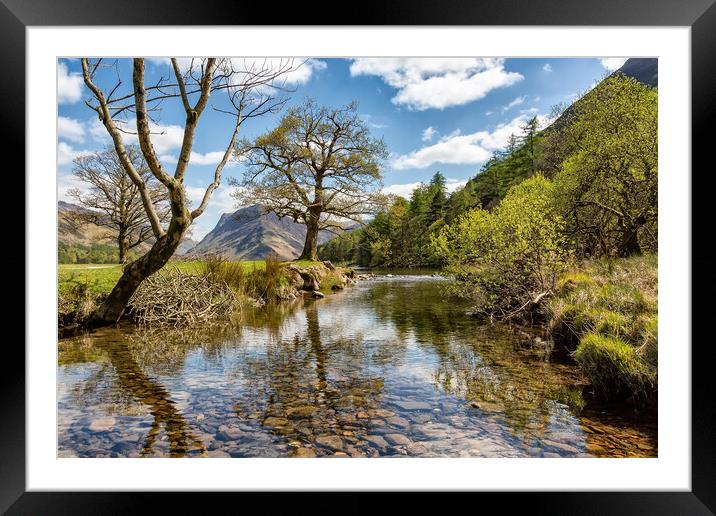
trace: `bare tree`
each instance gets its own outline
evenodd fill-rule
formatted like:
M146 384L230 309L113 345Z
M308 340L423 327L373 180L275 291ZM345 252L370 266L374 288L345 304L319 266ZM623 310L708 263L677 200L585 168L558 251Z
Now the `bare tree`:
M111 229L111 235L117 242L120 263L126 263L127 252L153 237L153 233L137 186L126 173L114 149L110 147L105 150L75 158L73 173L77 179L89 185L89 190L72 189L67 193L77 204L86 209L70 211L70 221L79 228L88 223ZM137 146L126 146L128 158L146 186L153 206L161 222L166 224L170 213L167 192L151 173L144 160L140 150Z
M313 100L307 100L300 106L291 108L275 129L251 142L243 141L237 145L237 154L244 158L247 169L242 180L230 182L237 188L233 194L241 204L257 204L281 218L288 217L307 226L307 232L303 250L299 259L317 260L317 236L320 230L344 230L347 222L362 223L364 216L374 212L383 199L379 192L381 185L381 163L387 156L387 149L382 139L373 138L357 111L356 102L340 108L318 107Z
M257 64L239 60L210 58L194 59L182 70L176 57L171 59L173 77L163 77L151 86L145 85L145 63L143 58L133 58L132 92L121 93L123 82L118 67L113 66L117 78L104 90L100 85L96 75L105 65L104 59L94 60L82 58L83 81L93 96L85 104L95 111L111 138L115 151L125 171L137 188L155 240L149 251L125 267L122 276L102 305L92 317L91 324L99 325L117 322L123 314L132 295L143 280L164 266L175 252L188 228L204 212L213 193L220 185L222 171L231 156L242 123L249 119L277 110L285 101L271 94L284 85L276 83L287 73L296 69L291 61L280 61L277 66L272 60ZM233 128L222 158L215 168L213 180L207 187L199 205L190 211L184 184L184 177L190 162L196 129L213 92L222 91L226 94L223 104L213 108L233 118ZM173 175L169 173L161 162L153 146L151 124L165 102L172 99L179 99L186 115L181 148ZM133 164L123 140L123 134L136 134L143 157L151 173L167 192L171 214L168 225L164 226L152 200L148 185ZM136 132L127 128L127 117L133 113L136 120Z

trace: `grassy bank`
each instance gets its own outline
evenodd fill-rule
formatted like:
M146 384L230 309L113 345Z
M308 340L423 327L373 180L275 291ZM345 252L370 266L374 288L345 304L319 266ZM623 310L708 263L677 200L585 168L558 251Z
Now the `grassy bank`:
M152 276L154 288L159 288L163 283L174 282L173 292L180 283L192 283L194 277L203 277L210 283L227 285L233 292L233 296L242 304L248 303L252 304L295 299L301 295L301 290L319 290L324 294L343 288L352 276L350 269L329 267L320 262L305 261L283 262L273 259L254 261L229 261L219 258L209 258L201 261L174 261ZM64 264L58 266L58 318L61 327L82 325L116 284L122 273L122 266L117 264ZM151 302L151 311L162 310L161 303L173 304L166 300L157 299L157 303ZM192 293L176 291L176 295L183 299L192 298ZM143 299L153 300L158 297L150 292ZM180 280L183 274L186 280Z
M58 264L58 289L60 293L65 292L79 284L85 285L90 292L99 293L109 293L122 275L122 265L118 264ZM205 267L205 262L196 260L194 261L173 261L166 265L166 269L173 268L188 274L202 274ZM265 260L256 261L244 261L234 262L247 271L265 269Z
M549 328L557 345L568 350L592 384L597 395L608 400L620 401L633 396L640 404L656 402L658 353L658 279L656 254L629 258L584 262L580 267L561 276L555 297L548 304Z

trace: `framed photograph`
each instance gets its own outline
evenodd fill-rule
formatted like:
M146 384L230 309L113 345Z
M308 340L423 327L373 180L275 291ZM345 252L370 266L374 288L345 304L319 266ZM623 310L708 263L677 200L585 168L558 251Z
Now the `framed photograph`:
M706 260L696 259L693 235L710 234L709 189L691 174L713 136L716 12L711 0L610 3L533 2L517 5L487 1L449 6L408 2L363 6L349 24L313 19L291 6L267 24L262 6L158 1L137 9L121 4L3 0L4 60L12 71L5 88L9 149L25 149L26 349L11 356L2 381L3 449L0 508L10 514L127 512L142 502L127 491L420 491L529 492L519 499L540 512L714 514L713 406L706 374L708 343L694 332L709 303L692 295L714 281Z

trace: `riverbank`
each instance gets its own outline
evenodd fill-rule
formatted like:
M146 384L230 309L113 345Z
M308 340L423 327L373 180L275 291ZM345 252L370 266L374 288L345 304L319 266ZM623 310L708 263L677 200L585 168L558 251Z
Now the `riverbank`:
M135 297L142 300L142 313L151 312L154 320L161 320L164 306L185 304L181 298L194 298L192 290L198 283L205 286L218 285L229 287L221 290L222 296L233 298L221 303L221 314L225 315L227 305L246 306L261 306L267 303L294 300L300 297L320 298L353 284L357 277L351 268L335 266L328 261L323 262L299 261L281 263L275 260L234 262L216 258L209 258L203 261L181 261L171 262L139 289ZM122 273L121 265L72 265L58 266L58 325L61 332L82 326L115 285ZM133 313L131 304L125 316L131 318ZM152 290L163 291L161 296L154 296ZM206 311L206 303L201 303L200 310ZM191 310L191 304L187 301L185 310Z
M556 345L569 353L589 380L595 396L608 401L625 401L641 407L656 406L657 394L658 347L658 259L656 254L617 259L585 261L578 267L563 274L559 279L554 297L547 303L546 310L548 330Z

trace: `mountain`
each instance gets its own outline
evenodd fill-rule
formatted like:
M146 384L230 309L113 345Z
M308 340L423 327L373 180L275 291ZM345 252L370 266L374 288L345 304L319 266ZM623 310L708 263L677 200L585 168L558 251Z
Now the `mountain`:
M222 254L230 259L253 260L264 259L271 252L276 253L281 260L297 259L303 248L306 232L305 225L295 222L287 218L279 219L274 213L266 213L258 204L229 213L223 214L214 229L210 232L189 252L188 256L198 256L215 253ZM326 231L319 233L318 244L324 243L334 235Z
M58 241L62 246L73 247L79 246L87 248L98 245L108 246L114 248L116 253L116 244L113 238L113 233L110 229L89 223L78 225L72 221L71 214L75 212L88 211L87 209L77 205L63 201L58 201ZM185 237L180 244L175 254L182 255L191 250L198 243L190 237ZM134 248L134 253L141 254L148 251L154 240L150 239Z
M631 77L644 84L654 88L658 86L658 58L629 58L622 66L610 75L623 75ZM579 99L571 105L549 126L544 131L545 135L555 131L561 131L569 124L576 111L580 101ZM590 95L591 91L585 94L585 96ZM594 89L597 89L600 85L596 85Z
M64 201L58 201L58 241L63 244L70 245L90 246L94 244L110 242L111 234L108 229L92 224L83 224L79 226L71 221L71 213L78 212L88 211L84 208Z
M652 87L658 87L658 59L654 58L631 58L626 61L622 67L615 72L634 78L642 83Z

